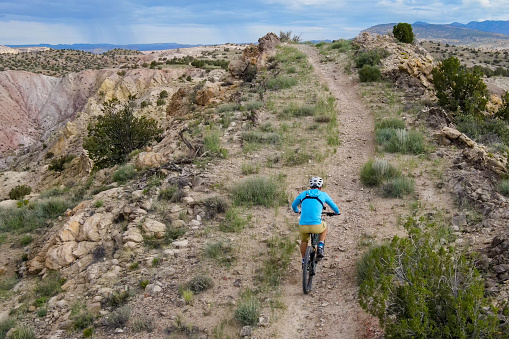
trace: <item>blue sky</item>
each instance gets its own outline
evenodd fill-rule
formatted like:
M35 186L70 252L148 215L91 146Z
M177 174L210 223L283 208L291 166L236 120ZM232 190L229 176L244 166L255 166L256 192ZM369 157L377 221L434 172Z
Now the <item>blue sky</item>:
M300 34L303 40L351 38L356 36L361 30L381 23L423 21L437 24L491 20L509 20L509 1L505 0L264 0L255 1L149 0L0 0L0 45L33 44L112 43L116 44L172 42L194 44L212 44L232 42L254 42L268 32L291 31L296 34Z

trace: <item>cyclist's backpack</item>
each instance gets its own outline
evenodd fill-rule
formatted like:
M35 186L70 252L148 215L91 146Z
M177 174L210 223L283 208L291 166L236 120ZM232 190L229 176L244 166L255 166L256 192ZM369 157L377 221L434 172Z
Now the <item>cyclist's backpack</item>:
M306 192L306 196L301 200L301 204L304 200L308 199L312 199L316 200L321 204L323 209L325 210L326 209L323 202L317 197L315 196L310 196L308 192Z

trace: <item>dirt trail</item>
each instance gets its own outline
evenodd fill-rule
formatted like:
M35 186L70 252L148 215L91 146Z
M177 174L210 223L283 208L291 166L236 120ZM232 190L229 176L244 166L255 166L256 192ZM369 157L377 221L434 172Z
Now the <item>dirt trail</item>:
M320 56L314 47L298 44L299 49L308 55L308 61L312 64L316 75L330 90L336 98L341 142L336 154L331 157L325 169L329 176L325 178L327 186L326 190L337 203L343 216L328 219L329 230L326 246L326 257L320 264L318 275L315 278L313 290L307 297L303 295L301 283L301 268L297 259L289 273L298 277L287 282L283 289L285 294L284 301L288 308L285 314L279 322L282 338L302 338L310 336L317 338L353 338L370 336L369 332L376 327L377 321L368 315L361 309L356 300L355 264L359 254L358 243L363 236L383 233L381 229L389 215L384 215L384 208L373 208L373 204L380 206L381 202L368 191L364 189L359 181L359 172L364 163L374 155L374 119L370 111L362 103L355 81L343 72L339 65L332 63L320 63Z

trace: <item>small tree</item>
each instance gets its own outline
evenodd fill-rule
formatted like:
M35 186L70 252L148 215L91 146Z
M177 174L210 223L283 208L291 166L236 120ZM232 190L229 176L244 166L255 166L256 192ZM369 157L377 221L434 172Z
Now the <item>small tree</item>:
M406 23L399 23L393 27L393 33L396 39L401 42L406 43L412 43L414 40L414 35L411 24Z
M96 123L88 125L88 136L84 141L83 146L88 152L90 157L94 162L94 166L98 169L109 167L126 162L130 153L134 150L142 148L159 136L162 131L155 120L147 117L134 117L133 97L128 103L121 103L116 98L105 103L103 109L104 115L98 117Z
M469 70L461 65L459 60L453 56L442 61L441 65L433 69L433 80L435 87L436 94L439 104L443 107L455 111L460 110L464 113L477 113L483 111L486 107L488 94L486 85L482 79L482 73L478 70Z
M16 200L22 198L27 195L31 193L32 189L30 186L26 185L17 185L17 186L11 189L9 193L9 198L13 200Z
M496 116L503 120L504 120L509 123L509 92L505 92L505 93L502 97L502 105L499 109L496 114Z

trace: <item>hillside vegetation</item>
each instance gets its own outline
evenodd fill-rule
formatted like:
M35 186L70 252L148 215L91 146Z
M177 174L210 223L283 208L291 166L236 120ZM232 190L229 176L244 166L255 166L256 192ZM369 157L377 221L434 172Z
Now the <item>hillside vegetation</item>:
M465 94L488 100L487 87L467 85L483 80L454 60L450 63L462 70L452 75L417 45L397 43L393 38L362 35L354 40L314 45L280 44L275 34L268 34L256 45L245 47L241 58L231 45L198 50L191 56L166 52L123 58L131 66L139 56L139 67L151 69L149 85L135 85L136 69L116 68L120 85L107 87L111 80L100 82L81 113L35 154L20 154L11 171L0 174L2 193L17 198L0 202L0 339L7 335L29 338L69 335L75 337L234 338L238 337L289 338L320 336L333 338L424 337L478 337L507 338L509 262L507 164L507 97L483 111L464 104ZM303 297L296 217L287 206L305 188L311 174L325 178L325 189L338 204L343 216L327 220L330 227L326 249L311 295ZM118 101L110 99L119 93L132 102L117 106L128 113L130 123L149 120L154 132L135 148L123 147L120 156L100 146L121 130L103 122ZM443 71L442 89L465 83L458 92L446 90L439 107L431 78ZM83 141L95 136L93 147L101 151L97 167L83 150Z

